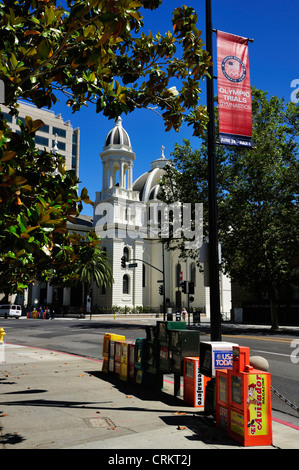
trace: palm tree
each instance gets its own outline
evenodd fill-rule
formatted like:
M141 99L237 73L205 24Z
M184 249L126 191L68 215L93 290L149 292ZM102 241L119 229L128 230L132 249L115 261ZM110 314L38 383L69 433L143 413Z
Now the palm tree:
M86 305L86 300L87 294L91 286L93 279L96 283L97 287L103 286L105 288L113 283L112 267L107 257L106 252L91 244L88 243L80 249L80 265L76 271L78 278L77 282L83 283L83 287L84 305Z

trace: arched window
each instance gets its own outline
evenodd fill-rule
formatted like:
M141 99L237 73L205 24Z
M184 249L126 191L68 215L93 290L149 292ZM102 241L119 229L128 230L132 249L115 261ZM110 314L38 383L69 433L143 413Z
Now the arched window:
M125 274L123 277L123 294L129 294L129 279L128 275Z
M176 287L179 287L180 285L180 281L181 283L180 278L181 266L182 265L178 264L176 266Z
M126 262L130 261L129 260L129 249L128 247L124 247L123 251L123 255L125 258Z

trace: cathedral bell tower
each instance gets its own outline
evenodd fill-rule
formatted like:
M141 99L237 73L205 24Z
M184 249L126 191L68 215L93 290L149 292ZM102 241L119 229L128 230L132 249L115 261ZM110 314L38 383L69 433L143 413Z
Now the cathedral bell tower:
M104 148L100 155L102 162L102 190L96 193L96 198L94 206L94 225L96 234L102 239L102 244L105 248L112 263L114 283L105 294L100 296L98 303L106 307L117 305L130 308L136 306L142 305L142 262L137 262L136 268L129 268L127 262L125 268L121 266L121 259L124 255L127 261L143 259L143 205L139 198L139 192L133 190L133 162L136 156L132 149L129 135L122 126L122 120L119 116L106 138Z

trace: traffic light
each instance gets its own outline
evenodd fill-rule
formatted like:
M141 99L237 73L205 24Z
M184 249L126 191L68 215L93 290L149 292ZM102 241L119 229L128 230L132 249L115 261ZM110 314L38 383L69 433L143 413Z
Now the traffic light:
M163 295L164 291L164 289L163 285L160 285L159 288L159 294L162 295Z
M194 294L194 282L189 282L189 294Z
M183 281L182 284L182 292L186 294L187 292L187 281Z
M126 267L126 258L127 257L123 256L121 258L121 267L124 268Z

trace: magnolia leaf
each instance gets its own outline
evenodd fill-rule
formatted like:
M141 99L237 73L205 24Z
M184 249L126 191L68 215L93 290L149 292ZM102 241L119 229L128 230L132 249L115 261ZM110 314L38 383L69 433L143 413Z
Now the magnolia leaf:
M4 151L3 158L2 156L1 161L8 161L14 158L17 154L17 152L8 150L9 151Z
M48 40L42 40L38 46L37 47L37 52L40 57L44 60L45 60L50 57L51 53L51 47Z
M14 184L19 185L21 185L27 182L27 179L21 176L17 176L14 180Z

